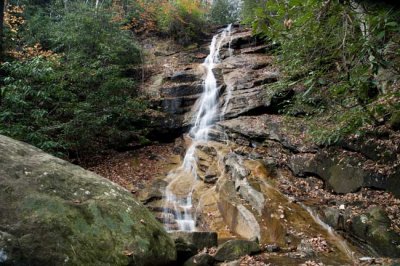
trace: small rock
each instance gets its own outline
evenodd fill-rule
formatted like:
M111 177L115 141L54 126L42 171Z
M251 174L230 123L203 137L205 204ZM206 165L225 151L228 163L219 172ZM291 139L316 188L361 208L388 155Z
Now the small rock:
M305 256L303 257L310 257L315 255L314 250L312 244L310 242L306 241L303 239L297 247L297 251L301 252L299 253Z
M267 245L265 248L266 251L271 252L278 252L280 251L280 247L276 244L269 244L271 245Z
M206 253L200 253L202 254L198 254L188 259L184 264L184 266L209 266L214 264L215 260L212 256Z
M230 240L221 245L217 250L217 251L214 257L217 261L232 261L238 259L243 256L245 255L249 255L257 253L261 251L260 247L259 246L256 242L245 240Z

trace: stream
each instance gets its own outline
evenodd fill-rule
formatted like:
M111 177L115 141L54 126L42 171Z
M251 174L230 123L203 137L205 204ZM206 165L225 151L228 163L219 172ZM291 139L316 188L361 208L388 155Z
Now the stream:
M219 61L219 54L223 41L230 37L232 25L230 24L227 28L222 30L222 32L214 36L210 45L210 52L202 65L206 72L204 80L204 91L199 101L199 107L192 127L189 134L191 138L192 142L185 155L181 166L177 169L169 173L167 178L169 182L165 192L167 206L173 205L173 212L177 215L176 220L179 226L179 230L188 231L195 231L195 213L193 213L192 196L194 183L197 179L197 159L195 155L195 148L202 142L207 142L209 131L218 115L218 101L217 101L219 89L216 79L213 72L214 67ZM187 190L185 193L178 195L173 192L171 188L176 182L182 182L183 178L186 182ZM170 209L165 208L165 212L170 213Z
M255 148L241 146L228 140L224 131L215 126L218 119L224 119L232 94L232 84L228 84L223 94L214 74L221 61L220 53L222 48L227 51L223 60L227 61L232 54L231 43L232 26L230 25L213 37L209 49L209 53L201 67L204 71L203 93L194 106L193 126L185 137L186 152L178 168L171 170L166 177L167 185L164 192L163 214L166 230L171 231L216 231L221 242L231 239L256 239L262 244L278 244L285 252L269 256L269 260L275 261L280 265L296 265L311 256L319 261L333 265L341 265L350 264L362 255L360 251L345 240L327 225L310 209L303 205L298 204L275 189L275 181L260 159L249 158L248 154ZM222 103L218 98L223 98Z

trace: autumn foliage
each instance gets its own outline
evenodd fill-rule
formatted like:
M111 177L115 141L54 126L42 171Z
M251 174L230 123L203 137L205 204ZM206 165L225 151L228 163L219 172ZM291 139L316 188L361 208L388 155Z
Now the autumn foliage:
M195 41L196 37L201 36L201 29L204 28L205 22L206 7L198 0L177 0L173 1L163 0L157 1L139 0L130 6L131 12L131 17L128 24L124 25L124 29L130 29L137 34L142 34L154 32L165 33L182 43L186 44L191 41Z
M4 14L4 23L10 30L12 32L16 34L18 31L19 27L25 23L25 20L22 15L24 12L24 6L10 5L9 5L6 10Z

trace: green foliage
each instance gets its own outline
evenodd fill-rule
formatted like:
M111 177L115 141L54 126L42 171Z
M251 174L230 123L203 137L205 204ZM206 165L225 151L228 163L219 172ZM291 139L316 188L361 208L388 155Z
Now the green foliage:
M29 45L40 42L47 49L57 53L49 58L40 54L28 55L25 59L7 61L1 65L2 70L6 74L2 81L0 104L0 133L5 134L30 143L51 152L59 154L76 153L87 153L127 139L137 134L143 123L142 114L146 103L138 97L134 78L129 74L134 66L140 63L140 52L130 31L121 30L118 24L112 22L107 10L96 10L89 6L71 2L68 7L54 10L54 6L34 7L27 11L29 18L20 33L22 37L20 42Z
M200 0L126 0L123 5L123 11L119 13L120 20L124 27L130 29L134 32L139 35L150 33L155 33L173 38L179 43L186 45L198 41L203 37L203 33L207 25L205 4Z
M219 25L223 25L231 23L236 22L240 19L240 1L224 0L214 0L211 7L210 14L210 18L212 22Z
M173 38L180 44L185 45L201 40L204 36L203 30L206 28L205 11L201 2L197 0L176 0L174 1L169 1L163 5L163 7L157 17L157 23L161 31Z
M314 134L322 144L331 144L349 134L355 133L367 125L384 123L391 114L399 109L399 88L396 82L400 75L398 67L400 59L399 45L400 27L399 22L400 12L383 5L363 4L353 1L329 1L309 0L267 1L260 5L260 1L246 0L245 6L253 6L252 12L245 14L244 22L251 23L256 32L269 38L280 45L277 51L278 61L286 77L277 84L278 89L286 89L294 84L299 92L286 110L287 114L308 116L314 121L326 116L334 128L316 122Z

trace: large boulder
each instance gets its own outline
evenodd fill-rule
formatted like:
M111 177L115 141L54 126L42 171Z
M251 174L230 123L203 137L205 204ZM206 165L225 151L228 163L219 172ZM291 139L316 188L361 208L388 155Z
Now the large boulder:
M372 207L359 214L351 214L351 209L342 210L332 207L326 207L321 212L321 217L323 221L336 230L340 230L347 233L347 234L358 241L354 242L359 245L371 254L388 257L400 257L400 235L391 228L391 222L386 213L381 207Z
M352 219L348 229L351 235L363 240L371 247L381 256L400 258L400 235L391 229L391 224L390 220L385 212L379 207L372 207L362 214L354 217Z
M366 160L355 153L348 152L346 153L340 153L332 149L333 150L322 150L315 154L295 154L290 157L288 166L295 175L304 176L309 174L318 176L325 181L328 187L337 193L345 193L354 192L363 187L370 187L390 190L389 185L389 178L384 175L368 169L363 169L362 166L366 164Z
M128 191L100 176L45 153L27 144L0 135L0 264L20 265L157 265L169 263L174 260L176 255L174 243L150 212L132 197Z

